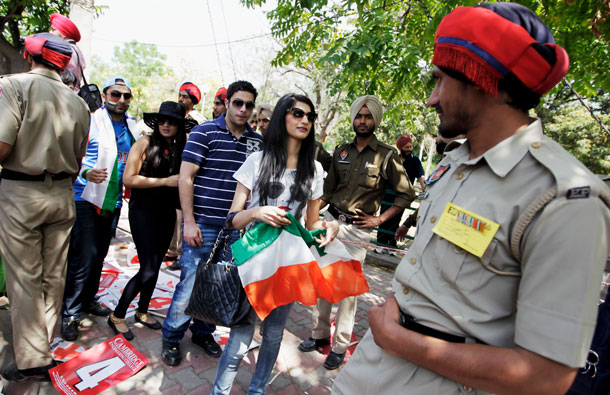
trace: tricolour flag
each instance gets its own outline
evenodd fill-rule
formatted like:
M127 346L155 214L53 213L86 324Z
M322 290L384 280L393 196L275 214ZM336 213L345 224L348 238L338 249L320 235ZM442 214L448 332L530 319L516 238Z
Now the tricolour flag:
M258 224L232 245L232 251L244 289L251 304L259 317L263 319L276 307L298 301L306 305L314 305L319 297L334 304L347 297L360 295L368 291L369 287L362 272L361 263L350 255L340 241L335 240L321 249L313 238L326 230L307 231L289 212L286 217L292 221L290 225L279 228L263 223Z

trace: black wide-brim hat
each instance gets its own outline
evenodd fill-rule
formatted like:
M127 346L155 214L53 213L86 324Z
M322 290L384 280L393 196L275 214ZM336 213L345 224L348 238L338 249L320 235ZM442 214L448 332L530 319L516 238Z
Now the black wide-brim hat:
M172 101L166 101L161 103L160 107L158 112L154 113L144 113L143 116L144 123L152 129L157 125L158 119L159 116L170 117L175 119L183 123L187 132L197 125L196 121L189 119L185 119L185 115L186 111L182 104Z

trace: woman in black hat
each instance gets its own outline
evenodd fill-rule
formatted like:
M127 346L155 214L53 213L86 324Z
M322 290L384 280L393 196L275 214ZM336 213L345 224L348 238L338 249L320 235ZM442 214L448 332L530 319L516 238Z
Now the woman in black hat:
M131 340L134 336L125 323L125 315L131 302L139 292L140 296L135 320L154 330L161 329L161 324L147 313L150 300L153 293L162 261L172 238L176 216L176 208L179 208L178 181L182 152L186 142L186 130L193 126L185 118L185 109L181 104L170 101L162 102L158 113L144 113L144 122L153 129L152 135L142 137L135 142L129 153L123 177L123 185L132 188L129 206L129 220L132 234L139 258L140 268L138 272L127 284L115 310L108 319L108 324L116 334L122 333L127 340Z

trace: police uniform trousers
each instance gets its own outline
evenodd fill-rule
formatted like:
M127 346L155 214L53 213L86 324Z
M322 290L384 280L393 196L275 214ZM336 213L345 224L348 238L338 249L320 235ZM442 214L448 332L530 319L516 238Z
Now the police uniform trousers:
M59 317L65 282L67 256L70 232L75 219L75 210L71 178L55 181L47 174L45 181L16 181L3 179L0 184L0 249L6 265L7 289L12 311L13 346L18 369L25 369L49 365L52 361L50 350L50 343Z
M338 307L335 318L335 330L332 341L332 351L339 354L345 353L351 341L357 305L357 296L344 298L337 305ZM315 307L313 311L313 327L312 336L315 340L329 337L331 324L330 319L332 304L324 299L318 299ZM337 238L367 244L370 240L370 228L362 229L357 226L352 224L348 224L337 219L340 225L340 229ZM363 263L366 257L367 246L348 243L343 243L347 250L353 257ZM326 212L324 218L329 221L336 220L330 213Z

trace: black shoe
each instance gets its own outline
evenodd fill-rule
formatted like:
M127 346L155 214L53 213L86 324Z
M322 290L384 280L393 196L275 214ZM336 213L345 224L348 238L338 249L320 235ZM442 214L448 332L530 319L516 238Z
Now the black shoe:
M78 335L79 320L74 319L73 317L68 320L62 320L61 331L61 335L63 339L69 341L73 341L77 339Z
M170 366L176 366L180 364L182 358L180 350L180 343L174 343L166 341L162 341L162 351L161 356L164 363Z
M174 262L177 261L178 257L176 256L165 255L164 260L165 261L167 262L168 261Z
M220 346L214 339L212 335L192 335L191 340L194 344L202 348L208 356L218 358L220 355L222 350Z
M98 302L95 301L91 303L86 307L82 309L84 312L98 316L104 317L109 316L112 311L112 310L102 305Z
M15 365L10 366L2 372L2 377L9 381L21 382L28 380L51 381L48 371L58 364L54 361L49 365L40 367L25 369L21 370Z
M150 323L146 322L146 318L148 318L148 314L146 313L139 313L137 310L135 316L135 321L140 323L149 328L155 330L159 330L163 327L162 326L158 321L156 321L153 317L154 323Z
M175 260L169 267L168 265L168 269L172 271L180 270L181 268L180 262L179 260Z
M332 370L336 369L342 365L344 360L345 354L345 353L341 354L337 354L337 353L331 351L325 361L323 366L328 370Z
M114 317L114 315L110 315L112 316L109 316L107 322L109 326L113 331L115 335L122 334L125 338L125 339L129 341L134 339L134 335L128 328L127 332L120 332L117 328L114 321L119 321L115 323L119 323L121 321L125 322L125 318L121 319Z
M299 343L298 350L299 350L303 352L310 352L322 347L330 344L330 338L315 339L311 337Z

